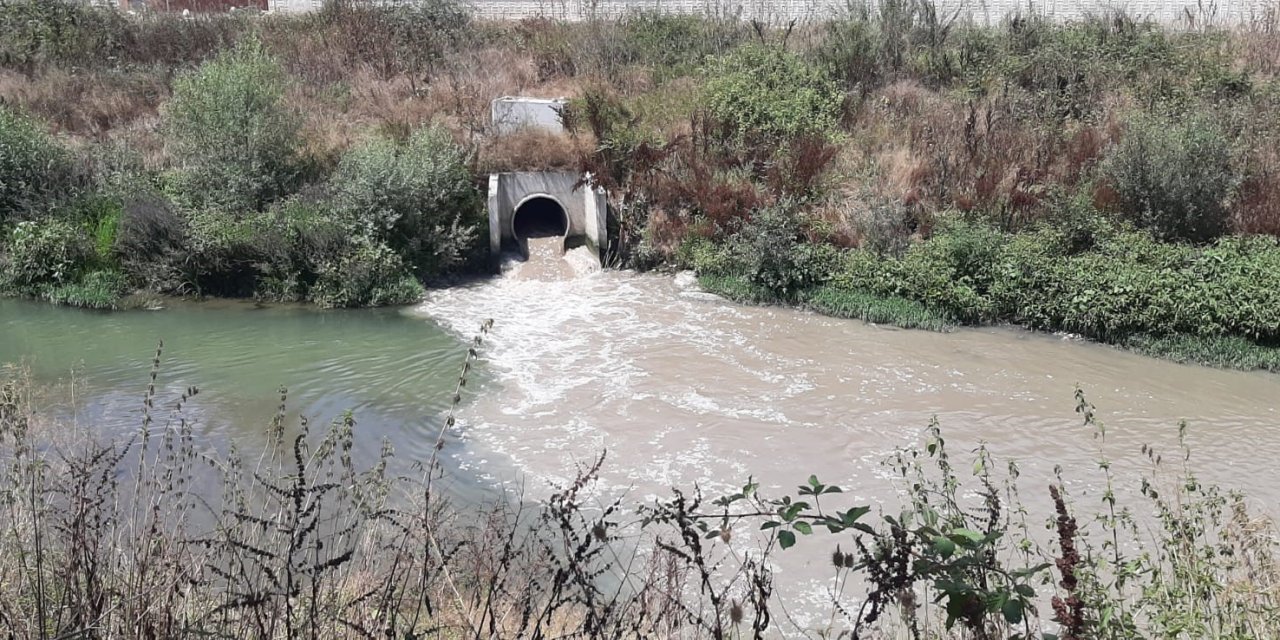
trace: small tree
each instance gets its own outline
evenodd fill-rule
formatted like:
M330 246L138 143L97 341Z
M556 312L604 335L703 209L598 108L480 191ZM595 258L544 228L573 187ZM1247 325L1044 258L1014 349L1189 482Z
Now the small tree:
M221 208L230 211L256 210L286 192L296 177L296 151L298 144L298 119L285 104L286 75L280 65L264 51L260 43L250 40L217 57L175 81L173 97L165 109L164 130L166 141L179 164L174 183L179 199L192 206Z
M1103 165L1103 174L1119 196L1120 206L1139 226L1147 228L1163 239L1205 242L1219 236L1226 230L1229 216L1227 202L1238 181L1232 164L1230 143L1217 126L1198 116L1182 120L1139 117L1130 123L1123 138L1109 153Z

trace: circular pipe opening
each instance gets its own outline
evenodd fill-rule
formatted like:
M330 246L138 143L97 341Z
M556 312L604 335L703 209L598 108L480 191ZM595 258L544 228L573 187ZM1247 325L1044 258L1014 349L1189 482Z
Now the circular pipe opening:
M546 196L532 196L524 200L517 206L512 220L513 234L517 239L556 237L566 236L569 229L569 219L562 205L553 198Z

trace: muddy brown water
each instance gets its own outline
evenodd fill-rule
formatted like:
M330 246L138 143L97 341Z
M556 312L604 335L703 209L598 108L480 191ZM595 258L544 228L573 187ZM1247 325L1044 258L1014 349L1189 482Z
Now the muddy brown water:
M434 293L416 311L463 335L488 317L496 321L483 355L493 374L493 390L464 408L468 443L461 466L483 475L495 459L509 460L518 474L489 476L535 494L566 481L605 450L601 501L621 494L634 501L669 495L669 488L700 486L710 495L724 495L754 476L767 491L793 490L811 474L844 487L849 502L880 504L891 511L898 502L895 482L883 462L902 447L922 445L929 422L936 418L963 476L977 444L985 442L999 464L1015 460L1022 472L1019 485L1036 528L1051 515L1046 488L1058 467L1083 510L1100 504L1099 443L1076 412L1075 387L1080 386L1108 429L1104 452L1112 459L1121 500L1136 500L1140 473L1151 466L1141 447L1151 445L1165 458L1177 461L1179 422L1186 421L1192 468L1202 480L1246 491L1253 508L1280 514L1280 375L1229 371L1172 363L1065 337L1003 328L961 329L948 333L899 330L784 308L739 306L700 291L693 278L582 269L579 255L562 260L544 246L512 276ZM803 553L781 563L779 582L820 609L828 574L823 553Z

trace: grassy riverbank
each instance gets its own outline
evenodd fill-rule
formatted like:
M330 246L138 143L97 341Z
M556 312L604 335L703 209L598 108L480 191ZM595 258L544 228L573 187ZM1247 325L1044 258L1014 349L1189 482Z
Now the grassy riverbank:
M385 636L419 638L664 638L817 637L965 639L1117 639L1184 637L1212 640L1267 638L1280 635L1280 541L1269 518L1251 512L1243 497L1197 481L1190 451L1149 451L1150 467L1139 474L1111 475L1113 450L1091 404L1076 392L1083 425L1072 437L1096 443L1099 468L1066 470L1032 506L1022 501L1034 488L982 446L967 459L954 458L939 427L886 462L903 492L875 509L798 470L796 491L771 495L750 480L734 495L705 496L695 487L678 487L651 502L610 495L595 481L604 459L537 501L501 494L482 504L454 504L439 459L406 460L386 446L376 460L352 459L360 429L357 417L348 415L327 426L289 421L287 393L249 451L209 444L195 429L203 396L195 386L169 397L162 353L157 353L137 432L123 440L103 441L91 423L65 424L50 418L50 393L35 395L20 370L0 369L0 627L14 640L91 636L131 639L163 637L348 638ZM818 602L774 585L774 570L816 551L829 562L832 589ZM445 456L454 445L452 409L430 421Z
M842 251L784 248L770 253L746 240L720 245L705 241L689 254L705 288L740 302L801 305L825 314L911 328L943 329L959 324L1009 323L1040 330L1072 333L1160 357L1232 368L1280 371L1280 244L1268 237L1225 237L1203 246L1158 242L1145 232L1116 227L1102 218L1070 231L1051 226L1015 233L1002 232L986 224L952 220L896 257L856 248ZM806 242L793 231L796 244Z
M485 264L484 175L489 171L556 168L588 170L612 195L614 262L638 268L693 267L711 288L742 300L801 303L824 313L916 327L1003 322L1082 335L1177 358L1248 368L1276 368L1276 237L1280 230L1280 16L1275 6L1241 25L1156 25L1110 10L1068 24L1014 15L994 26L972 25L916 0L850 6L826 19L796 24L747 23L730 17L634 14L610 20L480 22L448 0L389 9L342 1L302 16L128 16L79 4L15 0L0 4L0 292L109 309L133 292L309 301L330 307L392 304L418 299L423 284ZM495 133L488 119L488 101L500 95L568 96L567 134Z

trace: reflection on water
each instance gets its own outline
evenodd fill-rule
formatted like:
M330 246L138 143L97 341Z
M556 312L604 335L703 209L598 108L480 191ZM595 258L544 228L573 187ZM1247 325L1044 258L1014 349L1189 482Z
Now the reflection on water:
M442 411L452 393L465 348L460 341L433 324L399 310L323 311L297 306L260 306L245 302L172 303L166 310L97 313L0 298L0 362L23 362L40 383L75 380L82 419L100 430L117 434L131 432L140 423L141 401L158 341L165 342L159 378L162 400L177 397L186 386L198 386L202 392L186 412L197 419L196 431L216 439L239 435L251 447L276 411L281 386L289 390L289 407L296 413L323 424L349 410L356 412L361 453L372 458L387 437L405 457L429 453Z

